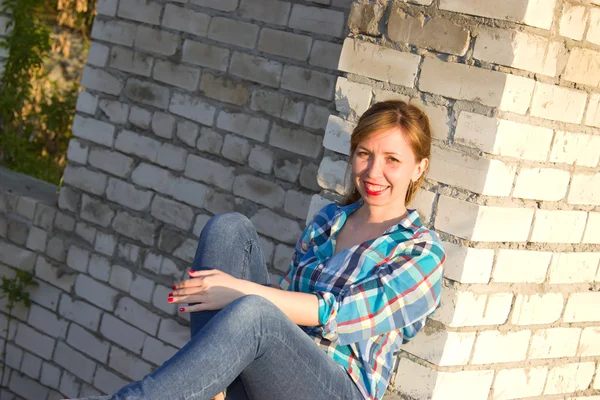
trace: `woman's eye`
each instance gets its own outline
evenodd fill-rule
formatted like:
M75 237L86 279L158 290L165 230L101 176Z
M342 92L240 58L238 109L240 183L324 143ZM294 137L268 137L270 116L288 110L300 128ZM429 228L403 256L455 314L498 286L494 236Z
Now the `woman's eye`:
M387 159L389 160L388 161L392 162L393 163L399 163L399 160L391 157Z
M368 156L368 153L364 151L359 151L358 153L357 151L357 156L361 157L365 157Z

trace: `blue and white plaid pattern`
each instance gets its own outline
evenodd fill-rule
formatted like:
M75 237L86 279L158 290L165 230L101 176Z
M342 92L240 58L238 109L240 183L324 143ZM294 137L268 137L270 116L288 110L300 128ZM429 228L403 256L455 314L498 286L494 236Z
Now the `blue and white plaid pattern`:
M424 325L428 316L433 313L439 304L443 273L444 250L438 237L434 232L422 226L417 212L412 210L396 225L388 229L382 236L334 255L336 236L350 214L363 204L359 202L346 206L331 203L322 209L304 231L296 246L296 250L287 272L279 283L280 289L315 294L319 297L319 318L321 326L302 328L312 337L314 341L348 372L366 399L381 399L384 395L393 370L393 357L402 344L410 341Z

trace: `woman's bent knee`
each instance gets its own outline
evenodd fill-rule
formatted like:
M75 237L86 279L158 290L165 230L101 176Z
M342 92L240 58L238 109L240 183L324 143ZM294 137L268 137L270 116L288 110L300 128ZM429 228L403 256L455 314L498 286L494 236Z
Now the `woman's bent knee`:
M203 234L206 233L214 234L225 237L231 237L236 235L243 231L245 231L251 227L253 230L253 225L247 217L237 212L233 212L229 213L224 213L213 216L207 223L202 232Z

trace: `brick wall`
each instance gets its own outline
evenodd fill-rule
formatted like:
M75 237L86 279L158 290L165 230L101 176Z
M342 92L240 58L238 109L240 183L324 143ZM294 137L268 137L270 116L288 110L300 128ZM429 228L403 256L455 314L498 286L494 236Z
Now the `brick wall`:
M31 310L19 309L8 336L8 369L1 398L52 399L108 393L154 369L189 340L187 315L178 315L175 306L166 302L172 283L182 279L192 260L198 236L207 220L217 212L238 211L250 217L259 231L267 263L275 279L288 267L293 245L302 230L312 195L320 190L316 178L323 151L322 142L329 114L334 110L334 88L350 2L346 0L293 1L267 0L102 0L98 2L89 55L81 83L84 89L78 99L63 186L44 197L7 187L24 179L7 173L0 181L0 267L2 275L13 276L16 268L33 272L41 286L31 290L33 301ZM0 331L6 326L6 314L0 314Z
M434 138L431 167L425 185L412 206L420 211L425 223L439 231L448 252L442 304L421 334L401 351L392 390L416 400L489 399L575 399L600 398L600 270L600 1L520 0L501 2L485 0L410 0L406 2L354 2L349 17L349 36L345 39L338 68L346 74L336 82L336 113L329 117L323 144L326 149L317 177L323 193L313 196L309 215L328 199L343 194L350 133L359 115L374 101L393 98L408 101L423 108L431 119Z

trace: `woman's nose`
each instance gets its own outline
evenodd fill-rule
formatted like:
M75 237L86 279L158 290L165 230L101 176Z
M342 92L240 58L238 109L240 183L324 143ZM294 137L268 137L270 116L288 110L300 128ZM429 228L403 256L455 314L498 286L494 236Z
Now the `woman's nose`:
M377 177L382 176L382 167L381 163L378 159L374 158L372 159L371 159L368 166L367 175L370 177Z

